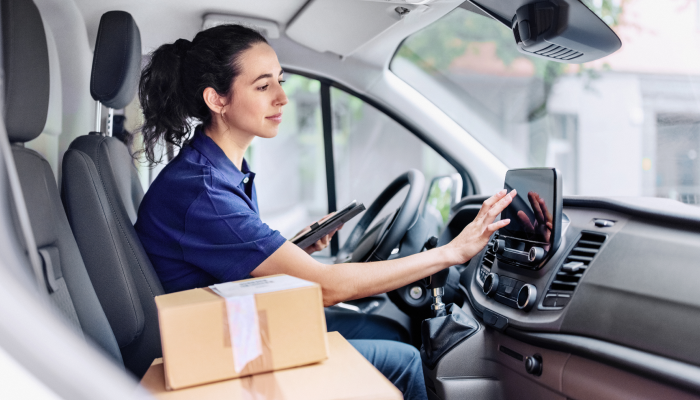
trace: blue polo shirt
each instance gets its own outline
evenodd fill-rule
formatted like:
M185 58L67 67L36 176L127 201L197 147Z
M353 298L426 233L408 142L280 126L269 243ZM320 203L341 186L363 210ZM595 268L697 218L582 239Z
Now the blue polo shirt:
M259 215L254 180L255 174L249 170L247 163L243 160L242 171L238 170L213 140L197 129L191 141L183 147L178 155L162 170L145 195L140 206L135 229L158 275L166 293L207 286L212 284L242 279L246 277L285 242L285 238L262 222Z

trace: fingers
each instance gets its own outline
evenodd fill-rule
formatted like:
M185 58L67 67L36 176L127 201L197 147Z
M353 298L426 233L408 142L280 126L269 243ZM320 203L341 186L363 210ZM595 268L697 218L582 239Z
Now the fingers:
M332 238L340 229L341 228L336 228L336 229L331 232L331 233L327 235L328 239L328 240L332 239Z
M322 218L318 221L319 224L327 220L332 217L332 216L336 214L336 212L332 212Z
M509 193L501 197L487 212L484 218L484 222L487 224L491 224L502 211L512 202L513 198L517 195L517 191L514 189Z
M503 189L497 193L486 200L482 204L482 206L476 218L483 218L487 213L489 209L506 195L508 189Z
M305 234L310 231L310 227L308 226L306 227L300 231L295 235L293 236L292 240Z
M488 225L485 233L488 237L489 236L494 232L506 226L510 223L510 219L504 219Z

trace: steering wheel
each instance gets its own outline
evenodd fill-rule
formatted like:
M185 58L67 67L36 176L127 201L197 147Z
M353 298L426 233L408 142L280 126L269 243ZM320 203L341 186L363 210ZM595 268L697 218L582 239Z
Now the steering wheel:
M419 170L411 169L397 178L388 186L382 192L374 201L354 228L345 244L338 254L338 260L346 259L352 253L352 262L363 262L387 260L394 249L398 247L405 234L417 220L419 216L419 208L424 193L425 179L423 175ZM369 226L373 222L380 212L397 193L408 184L408 192L401 206L395 211L376 224L373 228L368 231Z

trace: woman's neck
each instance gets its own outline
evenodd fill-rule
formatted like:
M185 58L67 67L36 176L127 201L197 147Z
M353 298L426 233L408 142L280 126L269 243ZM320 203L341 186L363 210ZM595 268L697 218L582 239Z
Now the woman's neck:
M204 129L204 133L209 137L223 150L225 154L238 169L240 171L242 171L242 163L245 152L253 140L254 136L245 135L235 131L227 127L213 121L210 127Z

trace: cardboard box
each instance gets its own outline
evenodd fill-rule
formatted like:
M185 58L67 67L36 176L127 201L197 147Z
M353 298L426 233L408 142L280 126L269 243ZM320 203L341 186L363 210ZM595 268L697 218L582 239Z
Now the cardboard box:
M158 358L142 378L141 385L157 399L164 400L260 400L264 399L305 400L402 400L402 393L377 370L337 332L332 332L327 334L330 347L329 360L311 365L208 384L179 390L169 391L165 390L163 365Z
M318 284L284 275L232 282L207 288L184 291L156 297L165 371L165 385L170 389L177 389L201 384L315 363L326 359L328 355L325 318L321 290Z

